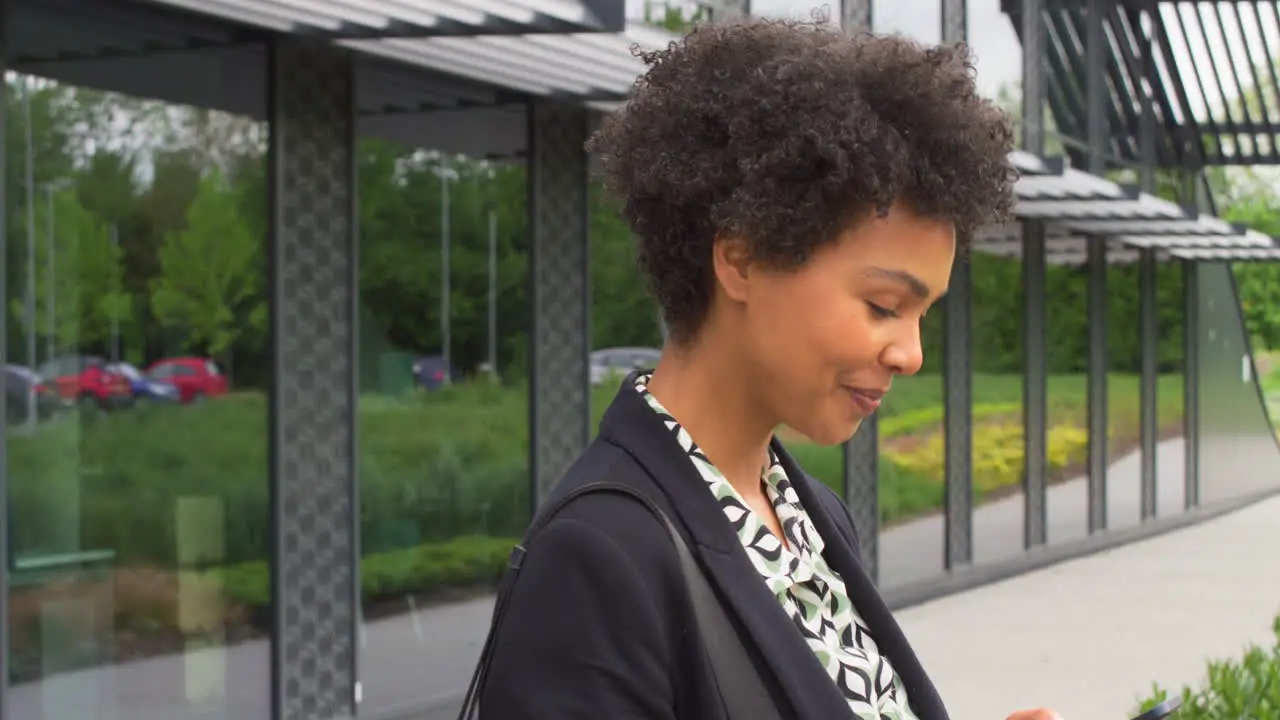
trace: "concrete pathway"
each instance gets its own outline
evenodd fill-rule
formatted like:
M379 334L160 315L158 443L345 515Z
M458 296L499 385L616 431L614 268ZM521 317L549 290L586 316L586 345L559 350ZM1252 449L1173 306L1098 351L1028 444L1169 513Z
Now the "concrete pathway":
M943 573L945 521L941 515L934 515L888 529L882 536L880 551L880 585L885 588L893 588L929 579ZM1021 492L975 508L973 524L974 564L989 564L1018 556L1024 549L1024 496ZM1086 478L1080 477L1049 488L1046 501L1048 543L1057 544L1087 538L1088 491ZM1141 514L1140 453L1134 452L1114 462L1109 468L1107 487L1107 528L1118 529L1139 525ZM1181 438L1161 442L1157 447L1157 516L1182 513L1185 497L1184 444Z
M1203 683L1207 658L1237 658L1250 643L1269 643L1273 618L1280 612L1280 565L1275 558L1280 542L1280 498L1275 498L1205 523L904 610L897 615L957 720L1002 720L1013 708L1046 705L1057 708L1067 720L1125 720L1154 681L1172 690Z

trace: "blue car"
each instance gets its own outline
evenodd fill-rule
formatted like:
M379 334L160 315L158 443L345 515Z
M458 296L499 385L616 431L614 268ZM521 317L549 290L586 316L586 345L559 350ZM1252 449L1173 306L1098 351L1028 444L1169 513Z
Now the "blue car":
M151 379L131 364L122 362L109 365L108 371L125 377L130 384L131 392L135 400L162 401L178 401L179 395L177 387L170 383Z
M414 379L416 385L429 391L438 390L448 383L448 369L442 356L420 356L414 362L412 368Z

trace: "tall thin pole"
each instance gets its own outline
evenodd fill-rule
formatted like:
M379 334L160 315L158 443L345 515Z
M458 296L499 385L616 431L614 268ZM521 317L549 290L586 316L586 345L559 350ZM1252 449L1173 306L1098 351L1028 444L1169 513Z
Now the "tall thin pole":
M120 359L119 324L119 320L117 315L113 312L111 334L112 332L111 350L113 363L118 363ZM113 258L117 250L119 241L118 234L118 223L112 222L110 229L110 241L113 252ZM120 288L112 288L118 291Z
M497 378L497 324L498 320L497 303L497 217L494 210L490 209L488 213L488 360L491 376Z
M55 223L53 187L46 184L45 189L46 194L47 216L46 220L48 245L47 284L46 294L48 305L47 311L48 327L46 339L47 351L47 360L53 360L56 352L56 288L55 284L56 272L56 256Z
M450 318L450 304L451 284L450 280L451 220L448 167L447 161L442 160L440 167L441 194L441 280L440 315L443 360L445 367L445 382L450 384L452 377Z
M25 294L25 319L28 334L26 351L28 367L34 372L37 366L36 356L35 299L36 266L35 253L36 244L35 237L34 167L29 78L24 76L21 85L25 132L25 155L27 230L27 274ZM36 418L34 393L28 393L28 404L27 423L32 426Z

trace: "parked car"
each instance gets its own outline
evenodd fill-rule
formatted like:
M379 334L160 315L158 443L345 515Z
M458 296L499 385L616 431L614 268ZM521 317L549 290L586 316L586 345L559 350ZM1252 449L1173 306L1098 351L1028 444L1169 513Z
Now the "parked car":
M17 365L6 365L4 375L6 399L6 422L12 424L26 422L33 407L38 421L46 420L55 413L60 404L56 393L35 373L26 367Z
M109 371L105 359L99 356L88 355L57 358L44 363L36 369L36 375L55 389L57 397L65 404L77 403L95 405L102 409L114 409L131 404L133 397L128 380L121 375Z
M107 369L126 378L130 384L131 393L136 400L159 401L175 401L179 399L179 394L177 386L171 382L158 380L148 377L140 370L131 364L122 362L109 364Z
M226 394L228 390L228 383L215 362L206 358L192 357L163 358L147 368L146 377L153 381L167 383L176 387L180 401L184 403L199 402L206 398L211 398Z
M598 386L611 379L623 375L637 369L651 369L656 366L661 356L661 350L653 348L639 347L616 347L596 350L590 354L590 381L593 386Z
M415 385L430 391L437 390L447 384L448 378L447 366L443 356L434 355L432 356L420 356L413 362L412 371Z

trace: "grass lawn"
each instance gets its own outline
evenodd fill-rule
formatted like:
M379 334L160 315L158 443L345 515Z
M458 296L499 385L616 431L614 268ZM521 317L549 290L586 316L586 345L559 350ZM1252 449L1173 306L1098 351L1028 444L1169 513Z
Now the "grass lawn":
M528 439L526 389L459 384L411 403L367 397L362 400L362 441L364 458L375 458L413 446L402 436L409 431L420 437L465 434L484 460L517 452L524 458ZM880 475L882 521L888 523L940 508L944 497L940 462L942 407L942 381L938 374L899 378L879 413L882 457ZM980 497L1020 483L1022 376L983 374L974 377L975 481ZM1077 473L1085 457L1087 405L1085 375L1050 376L1048 390L1051 437L1051 468L1057 475ZM1109 414L1113 456L1134 448L1139 432L1139 377L1114 373L1109 379ZM789 448L808 472L838 490L842 481L842 450L838 447L821 447L783 429ZM1166 435L1177 431L1182 415L1182 383L1180 374L1159 377L1157 404L1161 426ZM597 424L617 390L612 384L592 390L593 424ZM984 456L993 456L997 469L989 470L982 461Z

